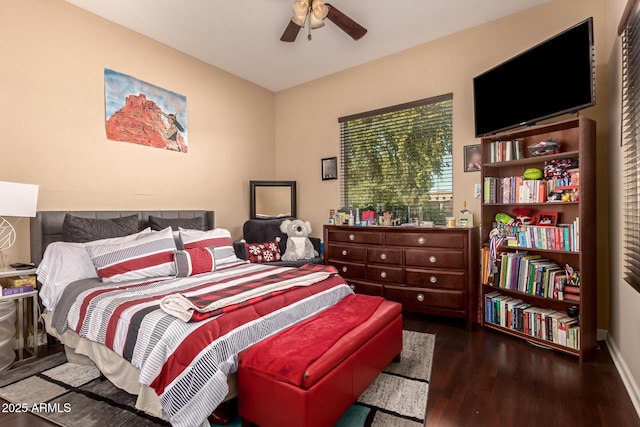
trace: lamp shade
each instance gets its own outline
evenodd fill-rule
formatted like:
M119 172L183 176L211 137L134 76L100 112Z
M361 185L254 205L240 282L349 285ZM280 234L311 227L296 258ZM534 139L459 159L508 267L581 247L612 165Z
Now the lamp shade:
M35 217L37 208L37 203L39 186L37 185L0 181L0 216L27 217Z

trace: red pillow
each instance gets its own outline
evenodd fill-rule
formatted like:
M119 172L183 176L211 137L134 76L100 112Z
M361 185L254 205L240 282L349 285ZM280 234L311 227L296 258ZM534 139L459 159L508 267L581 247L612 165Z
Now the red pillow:
M175 252L176 277L186 277L215 271L216 266L213 247L196 247L198 248L187 249Z
M273 262L280 261L281 257L279 246L277 241L271 241L273 242L259 243L244 243L248 254L248 260L253 263L260 263Z

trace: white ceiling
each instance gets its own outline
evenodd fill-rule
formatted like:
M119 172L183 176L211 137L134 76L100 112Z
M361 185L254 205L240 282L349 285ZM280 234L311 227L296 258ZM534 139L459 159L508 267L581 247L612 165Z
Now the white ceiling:
M369 30L360 41L354 41L328 20L323 28L312 31L313 40L308 42L306 29L301 30L295 43L284 43L279 40L292 15L293 0L111 0L65 0L75 5L273 91L281 90L407 49L414 46L551 1L547 0L371 0L364 1L328 0L341 11Z

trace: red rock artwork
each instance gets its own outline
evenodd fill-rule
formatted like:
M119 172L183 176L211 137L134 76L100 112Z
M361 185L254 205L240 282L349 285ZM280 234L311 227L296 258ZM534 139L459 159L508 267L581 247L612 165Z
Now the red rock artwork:
M141 81L133 77L110 70L105 68L105 94L107 106L106 133L109 140L128 142L136 144L186 153L188 148L186 125L186 97ZM173 111L163 111L159 103L165 106L164 110L173 109Z

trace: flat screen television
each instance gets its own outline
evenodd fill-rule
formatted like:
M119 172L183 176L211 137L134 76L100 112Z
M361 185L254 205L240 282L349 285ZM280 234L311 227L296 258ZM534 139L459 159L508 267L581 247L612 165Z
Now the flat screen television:
M476 137L484 136L520 126L533 124L538 121L567 113L575 112L595 104L593 32L593 17L580 23L478 76L473 79L474 94L475 128Z

